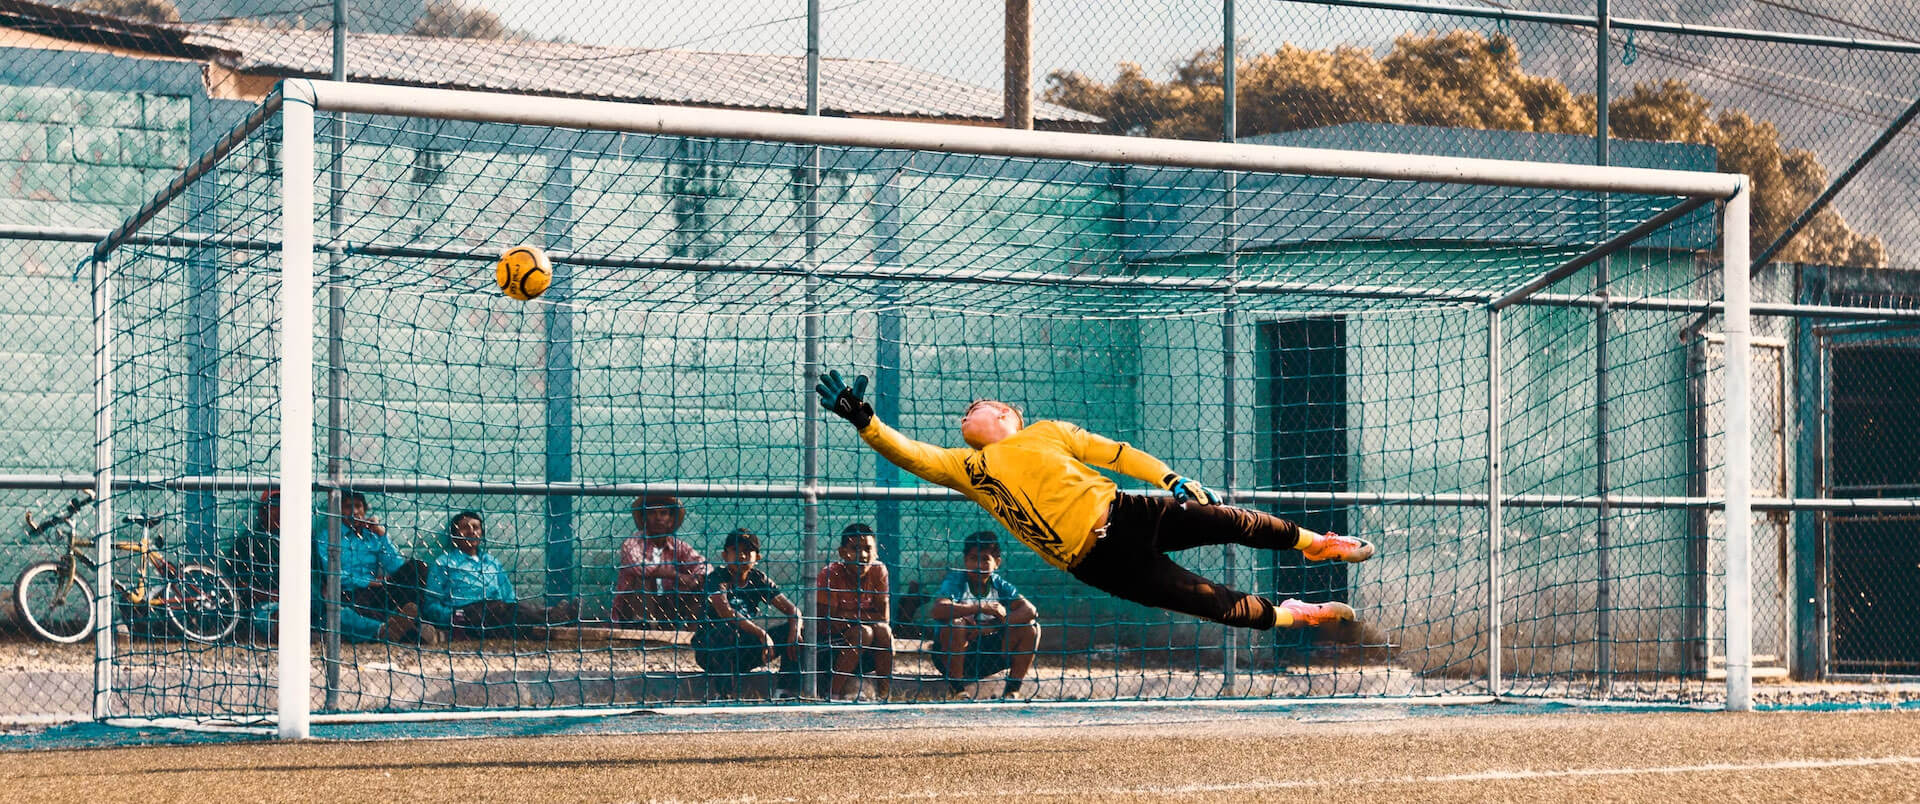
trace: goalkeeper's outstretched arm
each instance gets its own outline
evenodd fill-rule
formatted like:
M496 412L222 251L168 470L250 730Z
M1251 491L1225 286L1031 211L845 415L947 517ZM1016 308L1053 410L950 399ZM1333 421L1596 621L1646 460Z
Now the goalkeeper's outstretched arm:
M927 481L964 492L966 488L963 460L964 450L944 448L907 438L874 417L871 405L863 398L869 381L865 375L857 375L850 386L837 371L831 371L821 377L815 387L822 407L854 425L865 442L888 461Z
M1207 505L1215 502L1215 495L1198 482L1179 475L1157 458L1125 442L1119 442L1075 426L1069 430L1077 439L1075 457L1086 463L1114 470L1172 492L1179 501Z

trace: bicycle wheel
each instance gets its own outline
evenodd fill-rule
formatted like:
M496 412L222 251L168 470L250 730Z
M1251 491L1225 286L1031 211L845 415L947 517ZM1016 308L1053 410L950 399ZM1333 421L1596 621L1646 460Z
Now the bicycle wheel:
M18 618L30 631L47 640L62 643L76 643L86 638L94 628L94 598L90 585L76 572L69 572L63 562L47 561L28 566L17 579L14 592L14 603Z
M186 639L206 643L217 642L233 634L239 619L237 590L231 582L213 568L199 564L187 564L180 567L179 578L169 581L162 587L160 597L168 620Z

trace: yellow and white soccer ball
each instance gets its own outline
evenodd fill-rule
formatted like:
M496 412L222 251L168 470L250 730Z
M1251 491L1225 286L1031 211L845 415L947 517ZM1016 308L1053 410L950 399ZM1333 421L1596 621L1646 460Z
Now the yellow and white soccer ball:
M542 248L531 245L520 245L506 251L496 264L496 281L503 293L512 298L520 300L530 300L539 296L550 287L553 274L550 260Z

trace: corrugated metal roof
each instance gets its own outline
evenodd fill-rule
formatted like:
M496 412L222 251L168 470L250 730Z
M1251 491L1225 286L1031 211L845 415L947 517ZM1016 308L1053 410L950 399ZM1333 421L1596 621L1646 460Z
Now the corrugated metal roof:
M706 106L801 111L805 106L806 66L804 56L622 48L524 40L481 40L383 34L354 34L348 42L350 80ZM873 59L821 58L820 108L830 114L986 120L1002 118L1002 93L891 61ZM332 63L332 35L326 31L278 30L238 26L182 25L187 43L228 53L219 63L240 71L316 76L329 74ZM1074 124L1097 124L1102 118L1062 106L1035 102L1035 121Z

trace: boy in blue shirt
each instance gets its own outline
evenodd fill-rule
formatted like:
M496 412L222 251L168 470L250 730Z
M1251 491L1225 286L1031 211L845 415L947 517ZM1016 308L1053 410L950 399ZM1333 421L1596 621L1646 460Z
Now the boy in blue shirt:
M437 558L428 571L425 598L425 617L458 633L483 637L493 632L528 626L540 626L571 621L578 614L575 604L568 600L550 608L533 601L518 601L509 573L495 557L481 549L484 527L480 514L474 511L462 511L453 517L449 526L449 536L452 547Z
M340 529L340 585L343 602L371 618L382 619L397 613L412 619L419 609L427 569L424 562L401 555L381 523L370 514L366 497L359 492L347 491L342 494ZM316 518L313 531L317 568L326 572L328 516L322 515Z
M1041 631L1036 608L997 572L1002 556L996 535L982 530L967 536L963 543L963 568L947 573L929 613L937 624L938 665L955 696L963 694L968 684L1008 669L1001 698L1017 696L1032 665Z

